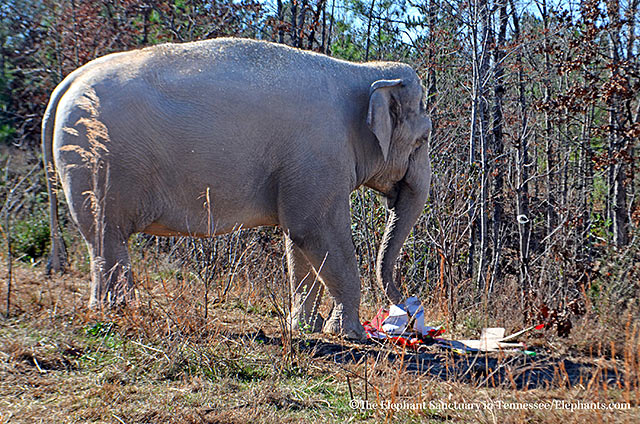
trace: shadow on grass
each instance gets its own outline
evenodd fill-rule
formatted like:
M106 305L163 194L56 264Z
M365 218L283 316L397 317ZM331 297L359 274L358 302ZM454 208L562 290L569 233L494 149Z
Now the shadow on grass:
M370 341L358 343L328 340L319 335L307 338L295 338L294 343L297 350L318 359L342 365L362 363L365 359L378 363L387 363L393 367L402 366L404 371L430 376L443 380L462 382L479 387L500 387L520 390L524 389L584 386L596 384L623 387L623 378L620 371L591 363L556 357L542 353L532 357L520 352L512 353L470 353L462 355L429 344L420 352L386 344ZM260 341L267 344L282 345L279 337L269 337L261 331L253 335L244 334L236 336L240 338Z

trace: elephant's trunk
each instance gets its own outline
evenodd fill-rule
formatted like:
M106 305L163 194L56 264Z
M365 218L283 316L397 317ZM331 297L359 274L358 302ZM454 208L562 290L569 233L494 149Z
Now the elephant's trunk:
M404 178L395 185L393 192L387 198L387 206L390 212L378 254L376 272L378 282L383 288L388 299L393 303L398 303L402 301L402 296L395 284L393 273L396 260L401 249L412 228L421 214L428 196L431 176L427 147L425 146L414 153L411 159L407 173Z

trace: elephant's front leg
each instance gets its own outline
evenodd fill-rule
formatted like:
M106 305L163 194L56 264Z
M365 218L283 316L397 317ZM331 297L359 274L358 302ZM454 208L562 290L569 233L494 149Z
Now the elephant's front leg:
M314 210L315 216L311 216L312 211L306 211L298 205L294 213L289 214L288 218L284 225L292 241L302 252L319 275L327 289L333 301L333 309L329 317L324 324L323 331L327 333L344 335L350 338L361 340L365 338L365 333L359 319L360 294L360 282L354 246L351 237L348 195L339 202L335 202L328 208Z
M323 284L307 259L299 248L293 243L289 237L285 238L292 303L291 308L290 322L293 330L309 330L313 332L318 332L322 330L324 322L323 318L319 313L319 308L324 290Z

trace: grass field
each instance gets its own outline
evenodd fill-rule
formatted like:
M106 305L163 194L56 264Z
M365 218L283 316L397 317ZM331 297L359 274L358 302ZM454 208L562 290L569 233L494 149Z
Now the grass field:
M137 303L107 314L86 309L89 275L78 266L63 276L45 277L42 266L14 265L11 315L0 322L0 423L62 423L66 422L145 423L400 422L554 422L571 423L596 422L639 422L640 385L637 323L627 324L628 334L619 352L585 340L587 332L574 331L574 338L562 339L543 333L524 339L537 356L491 354L477 357L456 355L430 345L419 353L376 343L353 343L321 335L291 334L281 323L283 306L278 299L282 282L273 281L272 291L266 293L245 280L229 290L223 303L213 297L205 320L200 293L165 266L146 273L144 264L138 260L139 289ZM365 304L360 315L369 319L379 305ZM454 331L474 333L475 329L461 328ZM2 305L6 304L6 293L3 289Z

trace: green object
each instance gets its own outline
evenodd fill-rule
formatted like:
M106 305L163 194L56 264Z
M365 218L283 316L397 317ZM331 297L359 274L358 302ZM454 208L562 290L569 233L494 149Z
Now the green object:
M12 253L24 262L29 262L44 256L47 252L49 245L49 225L48 221L43 214L38 213L33 216L23 220L18 221L13 225L12 244Z
M533 357L537 355L537 353L533 351L524 350L523 353L529 356L532 356Z

